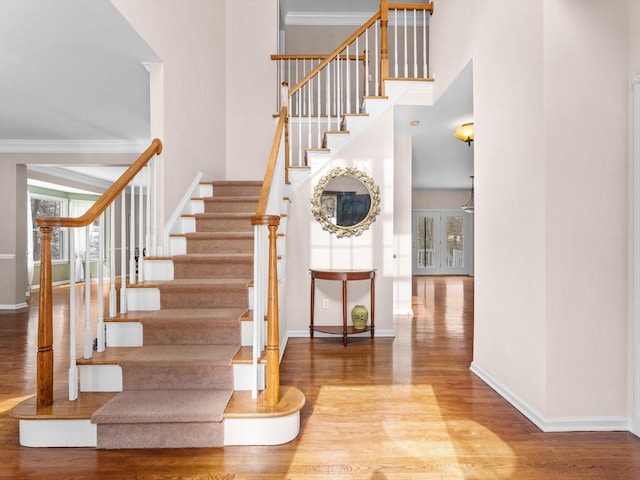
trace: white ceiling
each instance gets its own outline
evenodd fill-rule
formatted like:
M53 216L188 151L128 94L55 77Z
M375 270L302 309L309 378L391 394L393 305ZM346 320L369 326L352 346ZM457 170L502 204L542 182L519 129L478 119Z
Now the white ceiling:
M0 151L15 151L15 146L36 145L40 142L147 142L149 137L149 81L143 63L161 61L108 0L77 1L73 0L0 0ZM414 164L413 168L414 188L469 188L473 167L473 149L453 137L453 128L472 118L471 69L469 65L434 107L396 107L396 132L413 136ZM332 22L348 13L368 17L379 8L379 0L280 0L282 24L288 19ZM79 175L91 172L102 177L111 175L109 168L97 172L92 168L75 167L73 173ZM416 128L409 125L414 119L421 123Z

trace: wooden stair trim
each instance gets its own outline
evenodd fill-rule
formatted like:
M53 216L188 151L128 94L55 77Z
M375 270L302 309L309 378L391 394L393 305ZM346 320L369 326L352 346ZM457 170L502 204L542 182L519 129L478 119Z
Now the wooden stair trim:
M253 364L253 346L241 346L231 362L235 365L236 364L248 365ZM258 363L262 364L266 364L266 358L264 352L259 359Z
M76 358L76 365L80 366L85 365L118 365L121 360L139 347L109 347L103 352L93 352L93 356L87 359L82 357Z
M407 78L391 77L387 77L382 80L384 81L388 81L409 82L422 82L431 83L435 81L435 79L433 78Z
M95 411L115 396L118 392L84 392L80 393L77 400L69 401L68 396L68 389L54 391L54 401L52 405L44 407L37 408L35 395L14 407L11 413L12 417L19 420L89 420Z
M304 395L301 391L294 387L288 386L280 386L280 392L279 401L274 407L266 406L263 402L263 394L259 395L258 399L251 399L251 391L234 391L232 396L223 415L223 419L264 418L274 418L292 415L301 411L305 404L306 400Z

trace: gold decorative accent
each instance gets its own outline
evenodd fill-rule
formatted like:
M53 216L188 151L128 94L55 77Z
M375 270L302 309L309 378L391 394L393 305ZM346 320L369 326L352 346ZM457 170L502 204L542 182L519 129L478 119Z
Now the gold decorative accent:
M347 167L334 169L320 179L314 190L311 200L313 214L324 230L334 234L339 238L345 237L358 236L368 229L375 220L380 211L380 200L379 189L368 174L355 168ZM340 214L336 211L338 207L338 195L345 193L333 189L345 183L351 182L354 190L366 190L369 198L369 209L360 216L356 215L354 223L349 222L345 225L339 224L338 218ZM327 188L333 182L332 188Z

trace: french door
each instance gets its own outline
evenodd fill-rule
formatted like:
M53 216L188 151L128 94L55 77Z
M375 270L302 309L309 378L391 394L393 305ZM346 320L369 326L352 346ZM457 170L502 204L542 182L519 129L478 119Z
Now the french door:
M459 210L446 211L414 210L412 214L412 275L421 275L472 274L473 253L472 234L472 215Z

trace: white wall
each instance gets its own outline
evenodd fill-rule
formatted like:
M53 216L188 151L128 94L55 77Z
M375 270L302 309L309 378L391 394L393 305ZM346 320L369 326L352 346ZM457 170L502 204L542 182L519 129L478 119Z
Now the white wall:
M287 243L289 256L287 262L287 313L289 336L308 336L309 330L310 281L309 268L377 268L376 282L375 317L376 335L391 335L393 331L393 296L394 278L398 270L397 261L394 257L394 168L393 111L389 110L339 154L322 173L326 173L334 167L355 167L369 173L380 190L381 210L375 222L360 236L340 239L323 230L311 213L310 198L322 172L292 195L288 220ZM316 324L341 325L341 282L316 281ZM369 305L369 281L349 282L348 299L348 311L356 304ZM329 299L329 309L321 309L323 298Z
M164 76L164 136L163 162L164 166L164 197L162 225L167 221L199 171L217 179L224 179L226 175L225 154L226 150L225 135L225 34L226 26L224 21L226 2L200 1L188 0L182 1L170 0L159 2L151 0L141 0L133 2L125 0L112 0L112 2L162 60Z
M633 2L608 2L606 15L597 2L549 1L533 0L516 2L459 0L440 3L431 21L431 61L436 80L436 95L440 95L470 58L474 63L475 165L475 250L476 254L474 370L539 425L548 429L618 428L629 412L628 331L628 193L629 91L626 20Z
M624 417L627 413L627 340L629 312L627 297L627 285L631 264L628 260L629 157L628 138L630 92L627 65L627 12L623 2L611 3L603 12L596 3L587 2L580 4L568 1L544 2L544 80L547 223L547 307L549 380L548 417L595 415L606 417ZM580 141L570 138L567 127L578 120L580 127Z
M394 314L413 315L412 300L412 215L411 211L412 205L412 192L410 188L403 188L407 185L411 185L412 149L412 137L408 135L396 135L394 141L394 186L400 188L394 188L394 212L393 221L395 240L394 255L396 255L396 264L397 268L393 296L394 303L393 310Z

